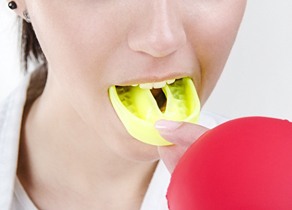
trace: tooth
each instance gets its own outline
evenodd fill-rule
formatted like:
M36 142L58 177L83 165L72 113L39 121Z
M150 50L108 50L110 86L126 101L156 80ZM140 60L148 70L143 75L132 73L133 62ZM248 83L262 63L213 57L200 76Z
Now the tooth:
M153 88L161 88L165 86L166 85L166 81L161 81L163 82L159 82L153 83Z
M171 84L175 82L175 79L170 79L172 80L167 80L166 82L167 84Z
M131 86L135 87L139 85L137 84L132 84Z
M142 89L152 89L152 83L143 83L145 84L141 84L138 86Z

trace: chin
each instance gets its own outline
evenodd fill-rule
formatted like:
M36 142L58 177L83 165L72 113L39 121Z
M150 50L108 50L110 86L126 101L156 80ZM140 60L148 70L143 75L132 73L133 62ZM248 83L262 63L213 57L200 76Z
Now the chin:
M120 140L121 145L119 145L120 149L119 150L120 155L124 157L126 159L132 160L140 162L151 162L158 161L160 158L157 146L146 144L132 137L127 133L125 138L121 141Z
M109 120L107 125L104 129L105 133L111 134L110 138L107 138L106 144L118 155L122 158L127 159L133 161L143 162L156 161L160 159L157 146L150 145L136 139L129 134L124 126L115 113L113 109L111 109Z

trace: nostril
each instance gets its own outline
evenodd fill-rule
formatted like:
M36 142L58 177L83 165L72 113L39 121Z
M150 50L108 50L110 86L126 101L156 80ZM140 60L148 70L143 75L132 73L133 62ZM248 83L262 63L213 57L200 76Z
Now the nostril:
M178 30L177 32L171 33L172 32L166 33L162 33L150 36L148 42L148 47L149 47L148 51L153 55L157 57L160 57L165 56L171 54L176 51L185 43L185 39L186 39L184 34L179 35L177 34L175 35L174 33L178 33Z
M184 30L179 30L172 33L173 32L167 32L155 31L156 33L149 34L141 37L138 35L130 40L129 41L129 47L133 50L139 52L143 52L150 55L154 57L164 57L169 55L173 53L182 47L186 42L186 36L184 32Z

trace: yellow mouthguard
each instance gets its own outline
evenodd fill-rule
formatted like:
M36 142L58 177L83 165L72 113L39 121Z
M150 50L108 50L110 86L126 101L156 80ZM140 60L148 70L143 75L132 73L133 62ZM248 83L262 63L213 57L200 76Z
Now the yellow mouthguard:
M181 121L193 123L196 123L199 117L200 109L200 102L193 82L189 77L176 80L173 84L166 84L162 89L166 97L166 107L164 113L160 110L154 97L149 89L142 89L138 86L112 86L109 90L109 96L112 104L117 114L130 135L139 140L145 143L158 146L164 146L172 144L160 136L159 132L155 129L154 125L157 120L163 119L175 121Z

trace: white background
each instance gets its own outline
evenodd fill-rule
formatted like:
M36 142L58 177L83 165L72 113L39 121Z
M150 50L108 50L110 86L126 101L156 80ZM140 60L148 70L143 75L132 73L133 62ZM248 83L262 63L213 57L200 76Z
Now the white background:
M215 90L206 105L205 109L233 119L241 116L256 115L270 116L292 120L292 0L254 0L249 1L245 17L237 40L223 74ZM0 102L14 88L21 77L19 65L17 27L15 16L7 7L6 1L0 1Z
M213 94L205 108L219 113L230 118L249 115L262 115L288 119L292 120L292 0L255 0L249 1L245 17L238 38L224 72Z
M18 52L18 35L17 37L18 29L17 20L14 14L7 6L7 2L2 0L0 3L0 101L16 86L17 82L21 79L20 68L20 62Z

